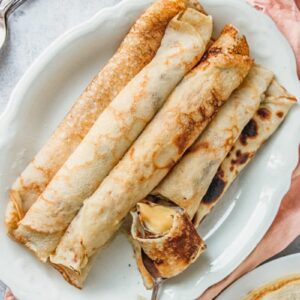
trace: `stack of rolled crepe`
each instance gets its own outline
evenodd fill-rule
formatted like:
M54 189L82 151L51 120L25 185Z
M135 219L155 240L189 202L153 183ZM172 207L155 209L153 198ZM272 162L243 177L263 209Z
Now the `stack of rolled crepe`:
M219 111L216 116L203 133L186 153L180 161L152 193L155 197L151 197L162 206L162 199L179 207L185 211L186 216L182 215L182 219L187 217L188 222L192 224L192 220L199 206L200 202L219 167L244 127L254 114L258 107L262 97L273 77L273 73L258 66L254 66L238 90L235 91ZM172 230L159 233L155 233L157 237L146 238L138 234L138 226L144 226L144 231L150 230L142 220L147 212L152 210L145 204L140 204L137 208L137 213L133 215L134 223L133 221L132 232L133 239L141 244L141 250L153 260L159 261L159 264L154 263L159 270L163 264L174 270L173 265L173 259L172 255L168 255L165 261L158 257L158 253L155 257L145 247L149 248L149 243L166 251L170 238L172 239ZM178 271L183 271L192 261L186 260L186 265L181 264L184 268ZM151 218L148 217L148 224L154 221L155 215ZM147 279L146 285L150 287L152 280ZM157 221L163 219L156 215ZM161 277L166 277L166 274L160 273ZM149 278L149 274L147 274L144 278ZM139 249L135 244L136 252ZM176 228L175 222L172 229ZM232 80L229 76L227 80ZM182 236L186 233L182 231ZM174 271L173 276L177 274Z
M157 249L167 249L170 240L175 237L178 243L191 244L188 236L182 231L181 239L178 240L180 224L176 219L174 211L180 208L187 214L181 218L185 220L187 215L190 223L197 227L202 220L219 200L239 173L255 154L258 149L277 129L292 106L295 102L295 98L289 94L277 82L270 71L256 65L251 70L243 83L220 110L208 127L168 175L151 194L145 202L138 203L136 211L133 215L133 222L131 232L137 263L146 287L152 288L156 276L168 278L162 267L172 270L174 259L180 257L180 252L168 253L167 257L162 255ZM167 206L169 210L165 215L164 220L170 220L160 231L157 225L161 223L159 215L154 213L154 209L158 211L164 210ZM182 269L174 270L173 276L182 271L195 260L186 260L186 265L182 264ZM149 258L152 262L152 269L149 269Z
M213 49L199 65L188 74L172 93L165 104L117 165L103 181L91 197L85 200L83 206L68 228L56 249L55 253L51 256L51 260L69 280L78 284L89 268L91 259L112 237L120 226L121 222L135 205L152 191L179 159L185 151L195 140L203 130L219 107L225 102L231 93L243 80L252 65L252 61L248 55L248 48L244 38L239 38L235 29L231 26L227 26L221 36L216 42L214 46L219 48L218 53ZM232 80L225 80L227 76Z
M211 36L212 28L212 19L196 10L191 8L187 8L172 19L168 25L160 47L152 61L137 74L111 102L100 115L80 144L54 176L46 188L31 207L13 232L14 237L33 251L41 260L46 261L54 251L65 231L85 200L89 203L88 197L98 199L97 193L102 187L101 182L115 166L162 105L174 88L188 71L197 64L205 51ZM110 221L115 222L112 214Z
M264 98L255 114L245 127L241 134L222 163L217 172L200 204L194 220L196 227L219 201L234 180L238 175L247 165L255 155L259 149L270 137L278 128L285 118L290 109L296 102L296 98L290 94L278 83L276 79L274 79L267 90Z
M9 232L13 234L13 230L15 230L19 221L23 218L27 211L42 193L53 177L77 147L88 132L101 113L107 106L128 83L136 75L151 61L159 48L167 26L171 19L188 6L194 5L186 0L158 0L151 6L146 11L135 23L125 38L117 51L107 64L91 82L84 91L75 103L70 111L52 135L51 137L23 172L13 185L10 194L10 200L6 214L6 224Z
M33 251L42 261L47 262L60 271L67 281L80 288L87 276L95 256L114 235L127 215L132 209L133 220L131 232L138 265L147 287L152 287L155 278L170 278L180 273L198 258L206 247L195 227L211 209L264 140L272 134L283 120L294 100L275 80L264 94L273 78L272 72L253 64L246 39L231 25L226 26L217 40L207 49L212 33L212 21L196 0L158 0L138 19L115 54L82 94L46 144L13 185L6 215L6 224L10 235ZM221 173L223 182L222 189L216 197L214 186ZM257 135L252 135L254 122ZM239 152L230 151L234 146ZM215 199L207 200L212 194Z

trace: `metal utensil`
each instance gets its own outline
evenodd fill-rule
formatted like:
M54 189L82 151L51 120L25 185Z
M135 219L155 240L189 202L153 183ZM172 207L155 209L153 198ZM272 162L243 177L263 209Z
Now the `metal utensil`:
M154 280L151 298L151 300L158 300L158 293L161 286L165 279L162 278L159 273L152 261L143 251L142 254L142 259L145 267L150 274Z
M5 42L7 34L7 26L6 22L7 18L9 15L11 13L16 9L22 4L26 1L24 0L2 0L0 3L0 51L3 46Z
M158 300L158 293L161 286L164 280L161 278L156 278L154 282L153 290L152 291L151 300Z

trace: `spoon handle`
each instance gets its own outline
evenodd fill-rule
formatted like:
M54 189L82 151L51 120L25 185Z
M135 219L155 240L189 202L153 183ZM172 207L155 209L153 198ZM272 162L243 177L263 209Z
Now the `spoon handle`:
M152 292L151 300L158 300L158 293L163 281L161 278L159 278L155 280Z

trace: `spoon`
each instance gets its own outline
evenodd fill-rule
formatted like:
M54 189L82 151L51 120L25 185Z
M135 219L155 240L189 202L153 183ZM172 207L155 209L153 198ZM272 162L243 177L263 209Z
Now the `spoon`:
M154 280L154 287L153 285L151 300L158 300L158 293L161 286L165 279L161 277L152 260L143 252L142 253L142 257L144 265L148 272L150 273Z

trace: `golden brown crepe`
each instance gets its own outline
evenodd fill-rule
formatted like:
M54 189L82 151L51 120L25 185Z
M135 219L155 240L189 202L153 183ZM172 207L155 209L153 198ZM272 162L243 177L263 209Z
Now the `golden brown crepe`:
M6 223L8 231L12 232L17 226L18 221L22 219L27 211L40 195L58 170L80 143L94 123L100 114L110 102L126 85L139 71L151 61L159 47L167 25L172 18L189 5L189 1L183 0L158 0L151 6L146 11L136 22L122 43L117 51L107 64L95 77L87 87L75 103L67 115L44 146L27 167L13 185L10 196L10 201L8 205L6 216Z
M120 226L121 222L136 203L146 197L175 164L185 151L195 140L203 130L216 111L226 100L235 88L239 86L249 71L252 64L247 43L244 37L238 37L238 31L232 26L228 25L224 29L220 37L214 44L201 63L185 77L172 93L168 100L118 164L102 182L94 194L85 201L83 206L66 231L56 250L55 254L51 256L51 262L59 265L60 272L81 276L89 265L90 259L109 241ZM71 284L73 279L69 277Z
M192 220L199 206L199 205L220 165L228 153L240 134L242 130L257 110L263 96L273 77L273 72L256 65L250 71L248 75L242 84L230 97L204 132L191 147L180 161L167 176L151 194L165 198L183 208Z
M296 98L290 94L274 79L271 84L266 93L266 97L253 117L246 126L242 132L239 138L233 146L230 152L221 165L201 202L194 221L196 227L219 201L234 180L255 155L258 150L263 144L277 129L284 119L291 108L296 102Z
M200 59L205 51L212 32L212 18L201 13L189 7L171 20L168 26L160 48L154 58L141 72L137 74L107 107L102 113L81 143L53 178L45 190L29 210L15 232L15 237L36 253L39 258L46 262L49 255L54 251L61 236L80 208L84 200L92 194L109 172L118 162L155 114L181 79Z
M241 132L247 123L255 113L265 92L273 78L273 73L257 65L250 70L248 75L242 84L230 97L227 101L220 109L216 116L203 133L185 154L179 162L151 194L149 199L159 204L159 207L169 206L172 203L185 210L188 218L185 222L192 226L192 220L199 206L200 201L208 188L217 170ZM164 249L164 240L160 239L144 238L142 243L135 233L137 230L137 222L133 222L132 227L132 236L130 240L133 244L136 259L138 267L142 275L146 288L152 288L155 279L148 271L145 262L148 266L152 258L146 256L144 244L147 242L152 244L152 252L156 249ZM190 242L190 235L185 236L185 232L180 233L181 239L176 241L181 245L185 245L186 253L193 253L189 247L194 247L194 251L198 247ZM175 275L185 270L194 260L187 260L176 269L177 273L170 273ZM168 259L171 261L180 256L175 250L173 253L168 253ZM166 218L158 218L153 214L153 219L164 224ZM168 233L168 238L172 238L172 233ZM154 275L164 276L158 272ZM186 230L183 228L177 228L178 230ZM194 229L194 235L198 235ZM157 254L156 260L160 260ZM171 271L173 266L169 266Z
M243 163L243 155L240 155L241 161L236 164L239 159L230 154L223 163L221 169L214 179L215 183L210 186L211 181L219 166L234 144L237 150L242 154L249 150L253 151L274 132L282 121L278 117L284 118L289 109L295 102L295 98L289 95L273 78L273 73L258 66L254 66L241 86L234 92L230 98L219 111L217 115L204 132L162 182L158 186L148 199L163 207L168 207L171 203L185 209L191 220L199 204L199 198L192 196L196 195L201 199L209 187L213 189L208 192L204 198L209 199L214 196L218 196L219 188L224 186L224 182L220 180L220 172L225 179L225 173L234 176L239 172L239 163ZM136 232L142 225L136 226L138 217L134 214L135 218L132 227L132 234L131 238L138 267L147 288L152 288L157 276L164 277L157 269L153 276L148 269L152 262L155 267L155 261L160 259L159 254L164 258L164 254L159 252L153 261L145 252L144 246L146 242L151 243L151 252L164 248L164 241L153 237L138 239ZM236 141L245 124L253 117L257 125L257 131L258 136L249 136L247 126L243 132L246 136L240 135L240 141ZM208 212L210 202L206 203L201 202L199 211L193 221L197 228L200 212ZM169 219L147 214L148 222L151 218L162 225ZM194 245L187 239L181 239L180 243L190 247ZM168 254L168 260L172 261L172 255L175 259L179 255L175 252ZM181 269L182 272L192 261ZM264 100L259 107L260 99ZM232 180L229 175L228 182ZM150 227L148 231L153 232Z
M137 210L132 213L133 219L132 231L131 234L133 239L139 243L145 255L152 261L154 270L160 278L168 278L173 277L185 270L190 264L194 262L205 249L205 245L193 225L190 221L188 215L181 209L177 207L172 207L156 204L150 201L145 201L137 204Z
M295 274L290 276L279 279L273 282L267 284L254 290L242 299L245 300L300 300L300 274Z

